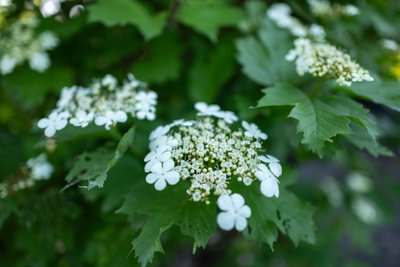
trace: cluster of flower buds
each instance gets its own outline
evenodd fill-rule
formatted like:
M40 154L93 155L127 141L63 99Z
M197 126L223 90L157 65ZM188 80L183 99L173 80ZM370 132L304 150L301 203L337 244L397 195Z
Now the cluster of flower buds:
M356 6L349 4L345 5L337 4L338 3L332 4L326 0L308 0L311 9L311 13L315 16L327 19L327 18L330 19L340 17L351 16L355 16L359 14L359 10Z
M211 195L220 196L218 204L223 213L219 215L217 221L221 228L227 230L231 229L235 226L238 231L243 230L247 224L246 218L251 214L250 208L244 205L244 199L238 194L234 194L229 186L233 183L249 185L256 181L260 182L261 193L268 197L279 196L278 178L281 174L282 170L279 160L269 155L262 155L262 142L268 137L255 125L242 120L240 127L232 128L239 118L231 111L222 111L218 105L208 105L200 101L195 106L198 112L195 120L177 120L165 126L158 126L150 135L150 152L145 158L146 183L153 184L156 190L163 190L168 185L174 185L181 181L188 184L187 193L192 201L202 201L209 205Z
M46 154L41 154L34 158L29 159L26 164L22 169L21 175L18 175L18 178L12 179L7 180L0 183L0 198L6 198L11 192L15 192L27 188L32 187L36 181L45 180L49 179L53 172L53 167L47 160Z
M41 72L45 71L51 64L47 51L56 47L60 41L51 31L46 31L39 34L36 33L36 29L38 25L38 20L34 12L28 11L23 11L17 19L10 24L8 21L2 22L0 30L0 74L8 74L12 72L16 66L23 64L26 61L28 61L30 68L36 71Z
M359 64L352 60L348 54L340 50L334 46L327 43L322 43L314 42L306 38L299 38L295 40L295 47L287 54L286 59L289 61L295 61L296 65L296 69L299 75L303 75L306 73L310 73L311 75L319 77L326 76L334 78L339 85L344 86L350 86L354 82L369 81L373 81L373 80L368 71L362 68Z
M108 130L118 123L126 122L128 118L128 114L141 120L145 119L150 120L154 120L157 101L157 94L147 89L147 84L139 81L130 73L127 79L120 85L115 77L109 74L100 80L94 81L91 86L87 87L74 86L62 89L61 95L56 107L47 118L40 119L38 123L39 128L45 129L44 133L48 137L52 137L58 131L66 127L68 123L77 127L86 127L92 122L99 126L104 126Z

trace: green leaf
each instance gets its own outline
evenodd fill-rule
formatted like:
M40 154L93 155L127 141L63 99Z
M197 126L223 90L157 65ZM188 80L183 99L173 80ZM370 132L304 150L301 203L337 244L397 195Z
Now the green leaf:
M89 7L89 21L94 22L100 22L108 26L131 24L135 25L145 38L147 41L162 33L164 27L167 14L163 12L153 15L143 5L137 1L131 0L115 0L111 1L107 0L98 0L96 3Z
M378 131L375 119L369 112L369 110L364 108L362 105L348 97L332 95L326 95L320 99L329 105L339 113L349 118L361 126L366 130L374 142L378 135Z
M116 150L114 151L108 148L100 148L93 152L85 152L81 154L70 171L66 177L66 181L70 183L64 189L83 181L88 181L87 186L81 186L84 188L91 189L95 187L103 187L104 183L107 178L107 175L110 169L115 165L131 144L133 140L134 128L131 128L121 139L117 146Z
M233 74L236 68L234 53L234 48L232 42L221 42L209 52L207 57L198 57L195 62L193 67L189 72L189 93L194 101L199 101L214 102L221 88Z
M151 83L162 83L168 80L173 80L179 77L182 65L181 54L182 56L183 48L182 43L173 35L165 34L153 40L149 44L149 48L145 55L140 60L134 64L132 71L138 79Z
M350 134L352 130L348 127L350 121L345 114L338 113L334 108L327 103L318 99L311 99L300 90L288 84L280 84L263 90L265 95L258 103L258 107L275 106L289 105L294 107L291 111L288 116L299 121L297 129L299 132L303 132L303 136L302 143L307 144L311 150L322 156L324 144L326 142L332 142L332 138L339 134Z
M350 91L355 94L359 96L367 99L375 103L384 105L390 108L400 112L400 82L392 81L379 81L375 82L356 83L349 87L343 89Z
M245 74L254 81L263 85L271 85L278 82L286 81L300 78L295 73L294 64L286 61L285 57L291 47L290 35L286 32L278 29L269 21L265 19L258 33L258 39L252 36L239 39L236 44L238 52L238 60L242 66L244 75Z
M195 251L197 247L205 247L209 238L214 232L216 228L216 209L215 205L207 205L203 203L196 203L189 201L185 188L185 183L181 181L179 184L172 187L168 187L162 191L156 191L152 185L147 184L142 181L136 182L132 191L128 194L124 203L119 212L126 213L130 217L130 221L135 221L136 216L148 216L140 233L132 242L134 252L140 263L144 266L151 262L155 252L164 252L160 240L161 234L174 225L180 226L182 234L190 236L194 239L194 245L193 250Z
M1 84L2 87L15 93L23 102L27 106L37 105L43 102L44 98L48 92L58 92L62 87L71 85L73 79L73 75L70 69L62 67L53 66L41 74L26 67L17 68L14 72L9 75L2 77Z
M273 250L273 244L277 239L278 235L277 228L283 233L288 235L294 243L296 247L301 240L310 243L315 243L315 228L312 218L315 208L310 205L299 200L296 196L281 185L280 190L280 194L278 198L267 198L261 194L257 183L257 186L248 187L241 191L242 194L246 200L246 204L251 208L252 214L249 220L249 230L245 234L247 237L260 243L267 243Z
M194 29L208 37L212 41L216 43L218 31L223 27L234 26L238 25L239 21L245 16L242 10L221 1L214 1L192 0L190 1L183 1L177 13L177 19L184 24Z
M387 148L381 145L374 139L371 136L368 132L359 125L352 123L350 125L353 131L353 135L345 135L346 139L356 146L361 149L366 149L368 152L376 157L381 155L384 156L393 156L393 152L392 152Z

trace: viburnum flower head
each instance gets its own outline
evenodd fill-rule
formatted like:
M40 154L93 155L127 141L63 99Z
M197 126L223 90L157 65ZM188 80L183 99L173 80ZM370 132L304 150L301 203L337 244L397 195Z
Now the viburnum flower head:
M51 64L51 60L47 51L53 49L59 44L59 39L52 32L48 31L37 33L37 28L39 25L39 21L36 16L32 11L23 11L16 20L3 30L0 40L0 73L4 75L11 73L17 66L27 62L29 63L30 68L38 72L43 72L48 69Z
M146 181L154 186L158 190L163 190L169 186L179 183L187 184L186 192L192 201L208 204L216 196L221 198L220 202L225 204L218 204L222 212L218 218L218 223L222 229L229 230L234 228L239 231L243 230L247 225L246 219L251 215L250 207L241 209L244 204L244 198L233 191L230 186L235 183L245 188L255 182L259 182L260 193L268 197L279 197L278 177L282 174L282 169L278 159L272 156L263 154L262 143L268 136L260 130L257 125L243 121L238 123L239 119L233 112L221 110L219 106L199 102L194 105L198 112L195 120L177 120L167 125L157 127L150 135L150 152L145 158L145 170L147 174ZM232 204L230 208L226 205L230 200Z
M49 117L41 119L38 124L39 128L45 128L45 135L50 138L58 131L66 127L68 123L76 127L86 127L93 122L99 126L104 126L108 131L117 124L126 122L128 119L128 114L141 120L154 120L157 101L157 94L147 88L146 84L135 79L134 75L128 75L128 79L119 85L118 80L112 75L108 74L99 80L95 80L89 87L72 86L63 88L55 109L52 112Z

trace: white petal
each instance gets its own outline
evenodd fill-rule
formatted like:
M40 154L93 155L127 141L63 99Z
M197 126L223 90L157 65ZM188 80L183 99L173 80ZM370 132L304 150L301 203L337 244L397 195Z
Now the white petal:
M239 216L238 215L235 221L235 227L237 231L241 231L245 229L247 226L247 222L246 218Z
M152 184L156 182L159 178L160 176L158 174L150 173L146 176L146 182L150 184Z
M198 102L196 103L195 104L195 109L201 112L205 111L206 110L208 105L206 103L202 102Z
M232 230L234 227L236 217L233 213L229 212L220 212L217 217L217 223L220 228L227 231Z
M279 195L279 189L278 184L275 178L269 178L267 179L262 181L260 187L262 194L266 196L267 197L271 197L275 195L277 198Z
M165 179L158 179L156 183L154 185L156 190L160 191L166 188L166 184L167 186Z
M262 181L268 178L267 174L261 171L257 171L256 170L255 175L260 181Z
M170 151L165 151L167 152L164 152L158 156L158 158L160 161L165 162L170 159L171 159L171 155L172 155Z
M173 185L177 184L179 181L180 176L178 172L176 171L172 171L167 173L163 176L165 176L168 183L168 184Z
M271 155L267 155L268 158L270 162L279 162L279 160L273 156Z
M158 161L157 162L152 165L154 166L151 166L151 172L158 174L162 174L163 172L162 163Z
M162 168L164 173L169 171L173 169L175 166L174 161L171 159L168 160L163 163L163 167Z
M155 157L156 153L153 151L152 151L146 155L144 159L145 162L147 162L151 160Z
M95 118L95 124L99 126L101 126L106 124L110 121L105 117L103 116L99 116Z
M45 118L39 120L37 126L38 124L38 127L43 129L44 128L48 127L49 125L49 121L50 123L49 119Z
M150 172L152 167L153 166L155 162L154 161L150 161L145 164L145 168L144 169L146 173Z
M114 113L113 118L115 121L120 122L122 123L127 121L127 114L125 112L121 111L118 111Z
M217 206L218 204L219 209L226 211L233 211L234 209L233 203L230 196L228 195L222 195L218 198L217 202Z
M242 125L245 130L249 130L250 128L250 124L246 121L242 121Z
M280 163L276 162L271 162L269 165L269 167L272 173L277 177L281 176L282 172L282 168Z
M60 130L66 127L67 123L67 120L63 119L56 121L55 126L56 130Z
M245 202L244 198L239 194L235 193L236 194L232 194L231 197L234 207L236 211L240 209L243 205L244 207Z
M51 125L47 127L44 132L45 136L50 137L54 136L56 132L56 130L54 126Z
M240 208L237 212L237 214L246 218L249 218L251 215L251 208L250 210L249 206L245 205L244 206Z

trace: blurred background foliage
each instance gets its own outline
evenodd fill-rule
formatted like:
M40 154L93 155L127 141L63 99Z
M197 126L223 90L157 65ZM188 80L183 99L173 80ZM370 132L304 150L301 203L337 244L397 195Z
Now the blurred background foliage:
M400 3L396 0L362 0L350 2L360 8L359 16L328 19L312 17L307 1L286 1L293 9L296 16L306 23L317 22L325 27L330 42L346 50L380 82L385 82L385 88L370 84L370 94L357 94L358 85L349 91L342 88L334 89L347 94L355 93L357 100L370 110L376 119L380 134L380 142L394 155L375 157L339 136L325 146L322 160L301 143L302 135L296 132L297 121L287 118L289 107L253 108L264 94L261 89L278 81L288 81L302 85L305 91L316 79L296 75L293 64L279 58L293 46L292 40L283 29L262 27L266 9L275 1L203 0L152 1L126 0L101 0L96 1L64 1L62 12L54 17L42 18L40 28L51 30L61 39L59 46L50 53L52 66L42 74L32 71L26 64L16 68L12 74L0 76L0 181L18 179L17 173L26 160L44 151L48 151L50 161L56 168L51 180L37 183L34 187L17 192L0 201L0 266L138 266L137 260L131 252L131 241L138 233L141 221L128 221L125 215L117 212L132 184L144 179L143 160L128 151L111 170L103 188L87 191L75 187L59 192L65 185L65 178L78 155L114 141L110 133L98 127L83 129L66 129L55 136L55 143L45 139L36 125L38 119L45 116L54 106L62 87L77 84L87 85L94 78L110 73L122 79L130 71L139 79L149 83L159 96L156 122L143 121L137 125L133 146L141 156L147 153L148 133L158 125L194 114L193 105L197 100L219 104L223 109L235 111L242 119L256 122L269 136L266 145L270 153L279 157L285 169L297 169L298 182L290 187L301 198L315 205L316 245L300 243L297 247L281 234L272 252L267 246L248 241L235 232L218 232L212 236L206 249L192 255L192 245L189 238L178 235L178 228L173 228L162 236L165 254L158 253L150 266L400 266L400 226L400 169L398 155L400 149L400 100L400 54L385 50L380 41L385 38L400 41ZM250 38L255 38L260 28L268 35L265 41L273 51L265 57ZM75 4L83 4L86 10L78 17L68 18L68 9ZM25 8L23 1L17 1L14 16ZM364 190L351 184L361 180ZM119 130L127 132L129 124Z

